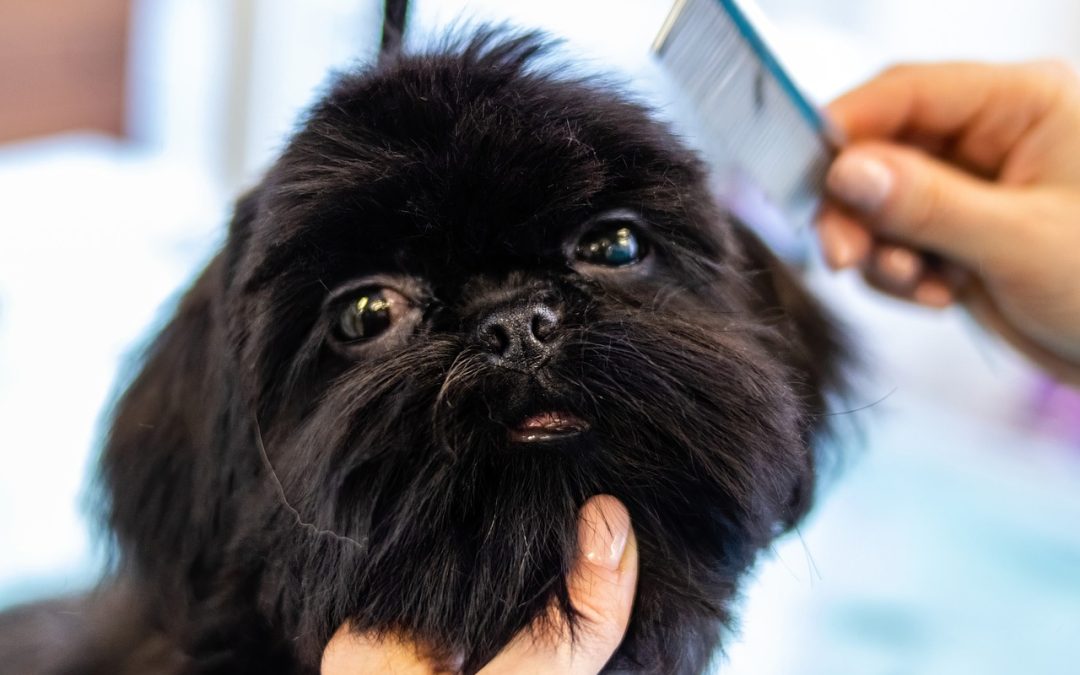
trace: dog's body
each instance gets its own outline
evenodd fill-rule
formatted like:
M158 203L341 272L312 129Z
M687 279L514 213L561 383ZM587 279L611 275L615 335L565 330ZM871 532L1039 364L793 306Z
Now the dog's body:
M435 54L393 58L368 71L342 77L310 116L262 183L239 203L226 245L190 290L118 406L101 467L109 520L121 556L115 579L77 611L141 617L137 622L84 621L57 640L75 648L54 672L316 673L322 648L338 625L404 634L438 653L460 656L471 673L553 604L573 619L564 580L575 553L575 512L592 494L613 494L629 507L640 548L641 570L631 626L609 668L666 674L701 672L717 646L738 581L763 547L806 513L814 486L813 438L821 430L826 394L838 385L840 339L820 309L757 239L718 211L707 192L701 163L643 110L605 86L558 78L535 65L538 38L483 32L466 43Z

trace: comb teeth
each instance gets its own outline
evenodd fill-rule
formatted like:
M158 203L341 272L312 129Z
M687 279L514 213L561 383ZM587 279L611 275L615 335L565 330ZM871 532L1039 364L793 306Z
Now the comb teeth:
M800 228L808 223L816 210L833 147L827 123L796 87L733 0L678 0L653 46L657 56L697 112L697 121L704 133L700 145L713 170L728 189L740 190L748 179L791 227Z

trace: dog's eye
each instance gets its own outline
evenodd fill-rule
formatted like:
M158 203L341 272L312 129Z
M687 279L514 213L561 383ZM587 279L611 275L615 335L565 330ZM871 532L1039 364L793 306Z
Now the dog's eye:
M576 255L579 260L592 264L613 267L619 267L632 264L641 260L645 252L644 242L640 240L632 224L622 220L616 220L606 223L601 223L584 234L577 243Z
M378 336L390 328L393 324L408 308L408 300L398 293L389 288L372 288L362 289L358 294L352 297L340 316L336 328L336 335L342 342L356 342L369 340Z

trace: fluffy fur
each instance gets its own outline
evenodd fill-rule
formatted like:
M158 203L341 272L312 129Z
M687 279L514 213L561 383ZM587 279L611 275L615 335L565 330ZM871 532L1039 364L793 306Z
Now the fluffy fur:
M575 513L592 494L615 494L631 513L640 548L640 576L631 628L608 669L670 674L701 672L718 646L738 581L763 548L806 513L813 493L816 461L812 443L822 429L827 394L838 386L841 343L830 321L792 276L747 230L724 215L709 197L703 164L644 109L600 82L564 78L535 61L545 45L537 36L486 32L433 54L386 59L371 69L341 76L307 118L263 181L239 202L226 244L190 289L117 407L101 466L108 522L121 554L114 581L101 593L144 617L135 640L82 643L70 672L119 672L137 643L169 644L160 672L314 673L329 635L347 619L358 629L403 633L438 653L462 655L466 672L474 672L552 605L574 620L565 580L575 553ZM423 301L414 326L353 353L330 347L336 298L365 279L390 280ZM474 331L491 309L539 302L559 315L557 348L541 369L529 371L496 366ZM613 207L638 214L650 255L626 269L586 266L568 254L584 223ZM557 443L525 445L508 442L507 425L538 409L569 410L589 423L589 432Z

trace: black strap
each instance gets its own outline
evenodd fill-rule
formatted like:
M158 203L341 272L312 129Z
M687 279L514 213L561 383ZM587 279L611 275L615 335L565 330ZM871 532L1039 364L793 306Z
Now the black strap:
M380 57L390 56L400 51L406 24L408 9L408 0L385 0L382 32L380 48Z

